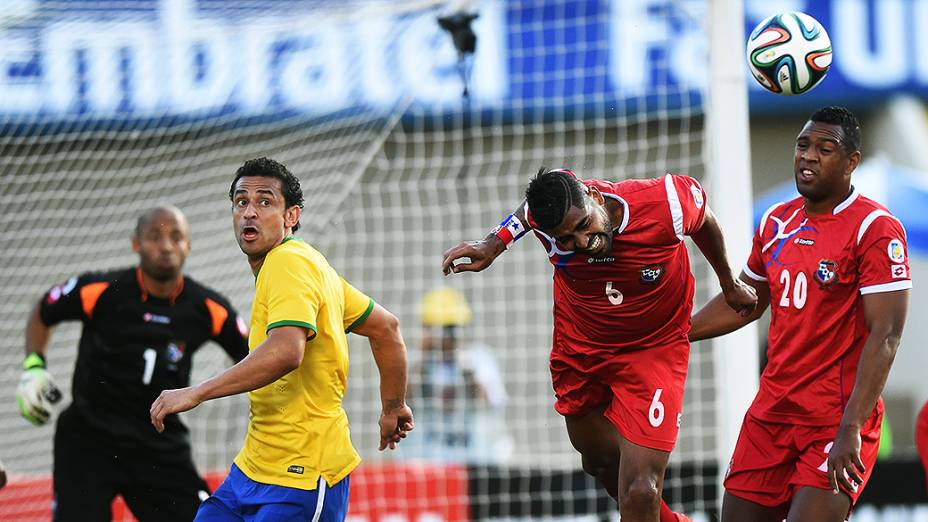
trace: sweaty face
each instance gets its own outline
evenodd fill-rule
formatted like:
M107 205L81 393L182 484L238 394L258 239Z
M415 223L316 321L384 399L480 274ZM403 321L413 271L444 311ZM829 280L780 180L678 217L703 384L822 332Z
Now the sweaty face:
M601 195L597 193L593 195L587 195L584 199L584 204L583 208L571 207L563 219L559 226L547 233L557 240L558 244L565 250L570 250L595 257L603 256L610 252L613 235L613 227Z
M798 192L810 201L816 202L832 198L840 198L847 194L850 188L850 175L857 162L852 160L852 153L848 153L841 144L844 140L844 132L840 125L822 123L809 121L797 137L794 161L794 174Z
M291 220L294 207L287 209L280 180L269 177L254 176L241 178L237 181L233 195L233 225L236 239L241 249L250 259L262 257L281 242L289 233L296 220Z
M169 281L178 277L190 249L187 221L183 216L169 211L162 211L154 214L142 228L138 236L133 239L133 250L140 255L140 267L145 274L157 281Z

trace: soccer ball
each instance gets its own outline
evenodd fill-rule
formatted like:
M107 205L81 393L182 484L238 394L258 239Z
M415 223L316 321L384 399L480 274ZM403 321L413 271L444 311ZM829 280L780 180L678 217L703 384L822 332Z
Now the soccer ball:
M797 95L809 91L821 82L832 62L832 51L830 39L823 26L816 20L807 14L799 12L787 12L767 17L752 31L747 44L747 60L752 74L763 87L774 93L782 95Z

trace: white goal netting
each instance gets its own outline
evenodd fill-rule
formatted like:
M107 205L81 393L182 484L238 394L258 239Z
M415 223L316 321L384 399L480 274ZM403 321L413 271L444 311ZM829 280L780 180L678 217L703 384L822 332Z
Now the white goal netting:
M13 396L20 372L26 317L41 293L77 273L134 265L129 236L142 209L166 202L181 207L191 222L192 248L185 272L228 296L247 318L255 281L232 236L228 184L245 159L266 155L285 163L302 181L306 204L300 236L318 248L347 279L400 317L410 356L410 400L420 426L398 452L377 453L378 377L367 343L352 335L352 364L346 403L355 444L366 462L352 480L353 520L423 520L573 518L604 519L616 516L607 496L584 473L554 407L547 360L551 334L551 267L533 239L524 239L484 273L442 277L441 252L463 239L479 239L520 201L526 182L541 165L572 168L584 178L654 177L669 171L704 176L704 105L693 83L704 61L703 1L473 2L463 6L478 13L469 100L462 100L455 48L435 19L450 7L439 2L324 2L151 0L134 2L14 2L1 27L0 198L3 208L0 289L0 454L12 482L0 495L0 520L48 519L53 427L35 428L19 417ZM665 485L665 496L676 510L705 514L717 509L715 385L710 351L693 347L682 429ZM245 396L208 402L185 417L192 431L197 465L204 473L221 479L242 443L248 414ZM420 301L427 292L447 286L465 295L473 317L456 331L460 342L457 364L435 364L435 352L425 353L425 338L438 332L420 323ZM49 350L49 367L68 399L80 324L58 326ZM195 382L222 370L229 362L216 346L205 346L194 359ZM704 278L705 262L693 256L698 279Z

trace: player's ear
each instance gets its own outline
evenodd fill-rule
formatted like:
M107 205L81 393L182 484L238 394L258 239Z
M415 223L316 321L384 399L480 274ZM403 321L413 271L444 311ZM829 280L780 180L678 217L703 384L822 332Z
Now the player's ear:
M297 224L301 216L301 210L302 210L299 206L295 205L286 209L285 214L285 225L287 228L291 228Z
M605 201L605 199L601 192L597 188L590 186L588 189L588 193L593 200L598 204L603 205Z
M137 234L133 234L131 241L132 245L132 249L134 253L139 253L141 248L140 239L138 235Z
M848 161L848 166L847 164L845 175L848 176L856 169L859 164L861 159L861 155L860 151L854 151L849 154Z

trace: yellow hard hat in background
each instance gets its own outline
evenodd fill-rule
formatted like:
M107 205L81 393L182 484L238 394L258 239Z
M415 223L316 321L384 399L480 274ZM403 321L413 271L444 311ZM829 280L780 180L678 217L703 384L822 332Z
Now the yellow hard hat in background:
M465 297L460 291L450 288L442 288L427 292L423 297L421 303L420 317L423 324L431 326L456 326L468 324L472 319L472 313Z

